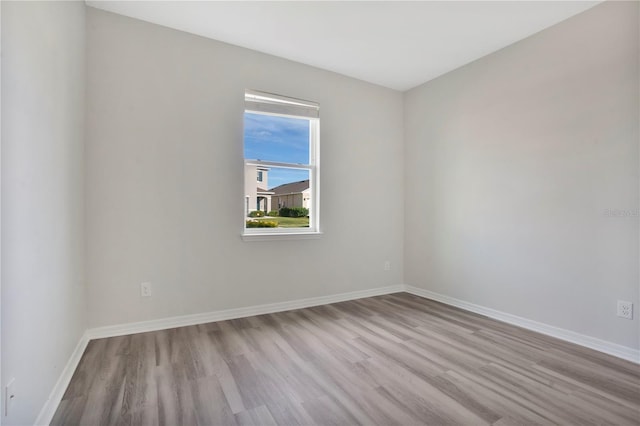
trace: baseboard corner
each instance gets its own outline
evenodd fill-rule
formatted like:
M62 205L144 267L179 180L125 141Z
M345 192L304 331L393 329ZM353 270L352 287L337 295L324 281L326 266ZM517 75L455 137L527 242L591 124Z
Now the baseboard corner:
M86 330L80 338L70 357L60 375L49 396L37 417L34 424L38 426L50 424L77 367L86 348L90 340Z

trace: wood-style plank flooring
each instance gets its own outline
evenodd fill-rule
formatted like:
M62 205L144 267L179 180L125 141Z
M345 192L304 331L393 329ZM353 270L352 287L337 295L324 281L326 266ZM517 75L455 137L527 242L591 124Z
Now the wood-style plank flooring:
M400 293L280 313L90 341L54 418L53 425L156 425L446 425L599 424L640 425L640 366L610 356L416 296Z

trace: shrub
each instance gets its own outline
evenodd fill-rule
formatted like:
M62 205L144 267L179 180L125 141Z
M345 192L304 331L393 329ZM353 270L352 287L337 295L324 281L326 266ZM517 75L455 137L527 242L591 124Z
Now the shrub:
M278 222L276 221L262 220L247 220L246 223L246 228L275 228L278 226Z
M302 207L282 207L279 211L279 216L286 217L304 217L308 216L309 212L310 211L306 208Z
M264 211L258 210L254 210L256 211L251 211L248 216L253 218L256 217L264 217Z
M267 213L268 216L278 216L279 214L280 213L276 210L272 210Z

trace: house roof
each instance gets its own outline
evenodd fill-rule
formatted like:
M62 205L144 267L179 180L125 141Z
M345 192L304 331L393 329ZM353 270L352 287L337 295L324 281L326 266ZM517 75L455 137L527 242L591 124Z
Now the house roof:
M257 194L266 195L271 195L274 193L270 191L259 187L257 187L256 190Z
M284 184L273 188L270 190L276 195L281 195L295 193L301 193L309 188L309 179L302 181Z

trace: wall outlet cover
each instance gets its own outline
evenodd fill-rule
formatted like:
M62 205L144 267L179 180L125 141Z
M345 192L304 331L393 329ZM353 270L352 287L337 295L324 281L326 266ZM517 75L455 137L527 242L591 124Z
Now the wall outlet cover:
M15 378L11 378L6 385L4 391L5 391L4 412L4 416L8 416L8 415L15 400Z
M618 300L617 305L617 316L622 318L629 319L633 319L633 303L628 301L626 301Z
M150 282L144 282L142 283L141 284L140 290L141 292L141 297L150 297L152 292L152 287Z

